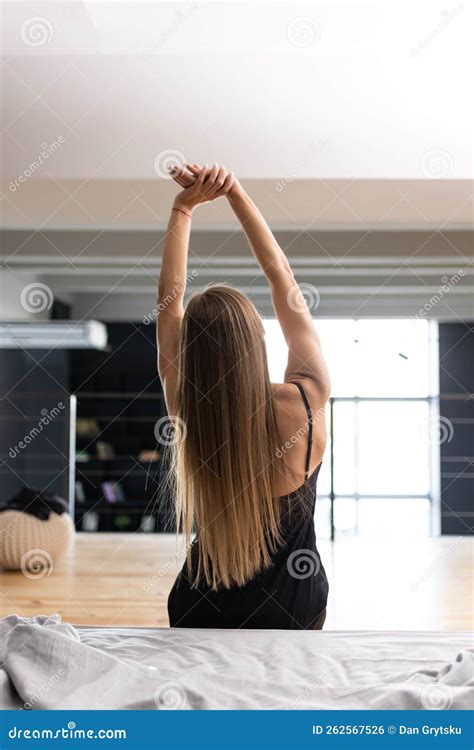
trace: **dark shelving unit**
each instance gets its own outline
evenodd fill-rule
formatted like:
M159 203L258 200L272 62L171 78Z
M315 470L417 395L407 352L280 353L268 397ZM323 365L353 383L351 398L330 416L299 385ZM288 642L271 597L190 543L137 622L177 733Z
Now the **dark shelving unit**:
M72 440L75 444L75 463L72 481L75 523L78 531L131 532L168 532L174 530L173 507L166 488L167 462L166 448L158 444L155 435L155 423L167 414L160 380L156 372L156 348L154 327L141 324L111 324L107 325L111 350L107 352L89 351L71 354L71 369L73 392L75 403Z
M154 432L154 424L164 413L163 397L150 396L138 393L112 397L117 406L117 414L101 415L101 405L106 401L110 402L110 393L94 394L77 392L75 477L75 519L78 530L117 531L171 531L169 506L166 502L165 484L166 476L166 456L162 447L157 444ZM131 411L130 398L140 400L140 408L156 409L156 416L138 417L125 413ZM95 427L94 431L87 433L83 428L84 423ZM111 454L107 457L103 457L104 446ZM153 454L144 458L143 451ZM116 500L111 499L111 490Z

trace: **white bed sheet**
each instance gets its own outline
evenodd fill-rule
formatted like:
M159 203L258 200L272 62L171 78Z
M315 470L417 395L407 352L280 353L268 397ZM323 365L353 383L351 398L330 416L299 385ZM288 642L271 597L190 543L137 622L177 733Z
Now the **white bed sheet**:
M0 622L0 656L5 655L0 685L3 707L19 707L27 701L32 708L125 709L466 709L474 707L473 635L465 632L432 632L225 630L73 627L64 623L56 616L30 619L11 617ZM47 683L60 669L62 678L52 685Z

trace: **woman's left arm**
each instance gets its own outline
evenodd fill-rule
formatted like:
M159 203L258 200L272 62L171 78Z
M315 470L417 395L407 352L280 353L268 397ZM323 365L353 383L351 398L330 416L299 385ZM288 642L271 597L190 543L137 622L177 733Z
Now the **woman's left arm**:
M179 336L184 310L184 297L186 285L187 261L192 215L195 207L227 193L233 185L233 175L227 173L224 168L214 165L211 169L203 168L197 179L190 186L184 170L177 169L170 174L184 189L177 195L173 204L166 233L158 286L157 315L158 370L163 386L168 413L174 413L178 379Z

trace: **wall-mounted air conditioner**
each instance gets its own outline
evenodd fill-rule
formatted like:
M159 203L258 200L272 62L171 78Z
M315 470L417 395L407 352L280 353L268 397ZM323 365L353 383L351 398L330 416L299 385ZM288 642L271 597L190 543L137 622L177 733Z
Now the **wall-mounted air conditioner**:
M105 349L107 344L107 330L104 324L96 320L80 321L67 320L66 321L20 322L6 322L0 323L0 349L13 349L17 348L28 349Z

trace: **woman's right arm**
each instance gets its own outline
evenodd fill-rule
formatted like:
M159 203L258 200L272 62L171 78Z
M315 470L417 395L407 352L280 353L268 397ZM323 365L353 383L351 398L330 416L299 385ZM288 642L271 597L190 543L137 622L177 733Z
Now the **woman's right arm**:
M170 174L183 189L175 198L171 212L165 239L158 286L157 321L158 368L164 391L169 414L174 412L178 381L179 337L184 311L184 298L186 283L188 249L192 215L195 208L199 205L226 194L233 184L233 177L215 165L211 169L203 168L195 181L182 178L183 169L178 167L171 170Z
M277 242L261 213L239 183L235 181L232 189L227 197L247 237L253 252L270 286L274 310L281 327L289 349L288 363L285 374L285 382L300 381L309 388L308 396L312 396L311 401L313 405L323 405L328 400L330 393L330 380L328 370L322 353L320 340L315 328L308 306L299 287L287 258Z

